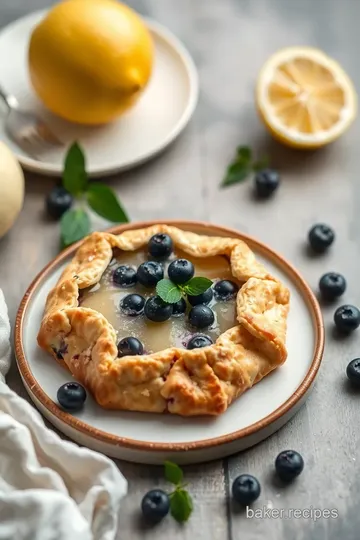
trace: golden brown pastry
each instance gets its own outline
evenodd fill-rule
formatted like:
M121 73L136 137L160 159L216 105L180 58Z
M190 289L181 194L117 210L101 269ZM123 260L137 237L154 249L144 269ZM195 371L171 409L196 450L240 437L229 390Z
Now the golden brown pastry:
M199 235L161 224L146 228L127 231L117 236L107 233L96 232L87 237L47 298L45 311L38 337L39 345L65 364L74 377L87 387L101 406L105 408L155 412L168 412L185 416L196 415L217 415L224 412L234 400L286 360L286 325L289 306L289 290L268 272L245 243L238 239ZM104 316L95 310L79 306L79 291L97 284L111 261L114 247L125 251L134 251L144 247L152 236L160 232L170 235L175 247L194 257L226 256L230 262L231 273L242 285L236 298L236 316L238 324L221 335L212 346L190 350L174 347L150 354L118 358L116 331Z

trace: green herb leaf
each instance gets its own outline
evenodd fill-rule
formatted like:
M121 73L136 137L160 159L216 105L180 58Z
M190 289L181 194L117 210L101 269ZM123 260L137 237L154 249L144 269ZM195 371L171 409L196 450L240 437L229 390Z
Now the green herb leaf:
M110 221L123 223L125 222L129 222L129 219L112 189L103 183L90 183L86 194L88 202L93 211L102 217Z
M176 464L170 461L165 461L164 465L165 469L165 477L167 481L175 485L179 485L182 482L183 478L183 472L181 468Z
M250 162L252 158L252 151L250 147L244 146L239 146L237 149L237 161L241 161L240 160L244 162L250 163Z
M265 156L259 160L255 162L254 162L252 166L254 171L257 172L269 166L269 160L268 156Z
M62 242L64 246L68 246L77 241L81 239L90 233L91 227L89 217L85 211L81 209L71 209L64 213L61 219L61 236Z
M66 155L65 160L62 182L65 189L74 196L77 196L86 190L87 182L87 176L85 162L85 156L81 148L76 141L69 149Z
M183 287L185 293L194 296L201 294L208 290L212 285L212 281L210 279L203 277L194 277L186 283Z
M178 302L182 298L182 294L178 286L168 279L162 279L157 283L156 290L157 293L164 302L172 304Z
M250 163L246 163L242 162L235 162L229 166L227 170L226 175L222 183L222 187L226 187L244 181L248 177L252 170Z
M183 489L176 489L170 496L170 506L171 514L177 522L184 522L188 520L193 510L193 502L191 497L187 491Z

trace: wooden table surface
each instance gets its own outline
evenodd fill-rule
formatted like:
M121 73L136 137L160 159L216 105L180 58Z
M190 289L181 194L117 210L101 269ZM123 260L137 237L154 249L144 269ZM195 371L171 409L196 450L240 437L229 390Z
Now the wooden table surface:
M201 89L200 101L194 118L181 137L162 155L144 166L106 181L116 189L134 221L158 218L203 219L233 227L257 237L282 253L299 268L312 287L316 288L320 275L327 270L341 271L348 280L347 302L360 304L358 280L360 240L360 130L358 122L335 145L315 153L297 153L272 142L264 131L254 110L253 89L256 73L269 55L281 47L300 44L318 46L340 61L354 81L356 87L360 88L359 46L360 0L134 0L129 3L139 11L166 25L182 39L190 50L199 69ZM348 361L360 354L359 334L340 341L332 333L333 307L323 307L327 338L323 364L314 389L299 413L280 431L254 448L225 460L186 468L185 473L196 504L193 515L186 526L179 526L169 517L155 531L144 528L138 518L139 501L148 489L161 484L162 473L159 468L123 463L118 464L129 481L129 494L123 505L118 538L122 540L143 539L220 540L267 539L274 540L331 540L359 538L360 516L359 394L349 389L343 374ZM44 214L44 196L54 183L48 178L27 174L25 207L14 228L0 243L0 284L6 295L12 323L21 298L29 283L58 250L58 224L49 221ZM281 171L283 182L274 199L261 205L251 198L251 182L219 192L219 183L236 146L243 143L270 154L273 165ZM229 497L232 480L244 471L255 474L262 483L262 496L254 507L338 509L338 519L250 519L233 509ZM293 487L280 488L272 478L273 462L278 452L289 447L301 451L306 463L304 472ZM316 221L326 221L336 229L336 245L326 257L312 258L306 253L304 242L309 227ZM0 27L31 11L55 3L45 0L0 0ZM25 393L14 361L8 383L25 397Z

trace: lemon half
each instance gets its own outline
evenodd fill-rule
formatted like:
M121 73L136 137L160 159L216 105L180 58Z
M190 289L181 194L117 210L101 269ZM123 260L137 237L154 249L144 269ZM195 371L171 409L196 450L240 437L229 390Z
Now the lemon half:
M284 49L274 54L264 65L258 77L256 89L256 102L261 117L273 136L285 144L296 148L315 149L330 143L341 135L350 125L356 116L357 106L357 96L353 85L350 79L339 64L318 49L307 47L294 47Z

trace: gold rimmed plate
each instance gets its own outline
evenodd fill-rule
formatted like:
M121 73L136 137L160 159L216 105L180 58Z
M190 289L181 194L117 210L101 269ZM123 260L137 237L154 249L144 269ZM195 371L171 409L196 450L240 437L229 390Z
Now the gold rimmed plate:
M69 373L37 346L36 337L42 317L46 296L75 252L77 246L73 246L62 253L37 276L27 291L21 303L17 316L15 332L15 348L18 365L25 386L32 400L45 417L62 432L79 443L114 457L131 461L147 463L162 463L166 458L182 463L204 462L226 456L257 443L273 433L288 421L303 403L313 384L321 362L324 343L324 331L320 308L311 290L297 271L284 259L265 245L235 230L202 222L178 221L167 221L166 223L201 234L235 237L244 240L264 263L272 274L279 277L291 290L291 302L288 322L287 345L289 354L287 362L238 399L223 415L215 418L183 418L166 414L154 414L104 410L89 396L83 410L75 415L64 412L56 403L57 387L72 379ZM135 223L116 227L110 231L117 234L127 230L149 226L158 222Z

